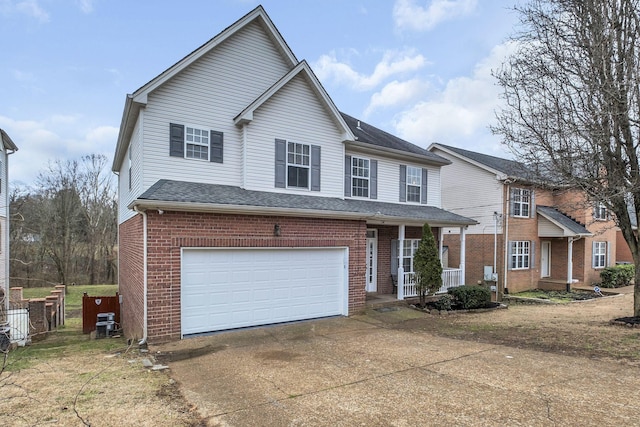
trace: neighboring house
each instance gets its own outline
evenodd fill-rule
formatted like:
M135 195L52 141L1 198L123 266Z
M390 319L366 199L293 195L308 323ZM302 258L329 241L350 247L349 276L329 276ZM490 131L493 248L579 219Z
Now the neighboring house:
M8 309L9 269L9 243L10 239L9 226L9 198L8 175L8 156L19 149L4 130L0 129L0 225L0 299L3 303L3 307L5 314ZM1 317L0 321L4 321Z
M633 256L629 247L623 235L621 230L618 228L616 232L616 264L634 264ZM632 206L628 205L628 210L630 218L633 232L637 234L637 220L635 212Z
M455 213L475 219L479 223L468 228L466 239L466 283L484 282L495 283L497 278L498 290L512 293L540 287L562 289L575 284L591 285L600 281L599 273L605 267L616 263L616 228L610 214L603 206L589 206L582 192L571 189L550 187L537 180L534 173L518 162L435 143L428 147L430 151L450 160L452 164L442 169L441 175L443 207ZM450 250L449 260L455 259L458 242L457 229L446 230L445 244Z
M367 292L393 293L392 273L397 276L399 299L415 293L411 283L412 254L421 235L421 226L428 221L437 237L442 226L462 228L476 221L440 209L440 168L450 161L339 112L305 61L298 61L261 5L127 97L112 168L119 175L119 280L123 325L127 336L158 341L211 331L335 315L349 315L363 309ZM461 285L461 267L445 273L448 286Z

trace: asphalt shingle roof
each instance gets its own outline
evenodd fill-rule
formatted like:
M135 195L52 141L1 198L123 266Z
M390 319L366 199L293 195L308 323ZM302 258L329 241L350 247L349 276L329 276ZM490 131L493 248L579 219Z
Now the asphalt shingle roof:
M534 179L536 176L536 172L529 168L524 164L520 162L497 157L442 144L438 143L438 145L467 158L477 162L511 177L529 180Z
M357 141L367 143L372 145L406 152L422 156L432 161L442 164L450 164L449 160L409 142L377 128L365 122L359 120L347 114L340 113L352 132L357 137Z
M306 210L311 213L324 211L328 214L339 216L340 213L359 214L372 217L370 219L381 218L435 223L459 226L476 224L476 221L432 206L420 205L397 204L363 200L358 200L267 192L247 190L232 186L199 183L168 180L163 179L158 181L140 196L134 204L146 204L150 201L181 203L211 204L213 206L238 206Z
M553 220L559 224L564 228L574 233L580 235L590 235L591 233L587 230L585 226L564 214L553 207L537 205L536 209L538 213Z

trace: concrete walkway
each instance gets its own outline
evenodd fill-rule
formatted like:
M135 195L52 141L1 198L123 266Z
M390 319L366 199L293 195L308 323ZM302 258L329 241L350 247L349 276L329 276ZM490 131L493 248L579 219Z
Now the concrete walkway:
M604 363L592 360L437 337L418 331L385 329L385 318L377 315L376 319L366 316L327 319L281 326L261 328L189 339L152 348L152 354L159 351L158 360L169 365L172 377L179 382L185 396L213 426L358 426L406 426L429 425L484 426L631 426L640 424L640 376L637 369L620 363ZM405 308L389 313L389 321L426 315Z

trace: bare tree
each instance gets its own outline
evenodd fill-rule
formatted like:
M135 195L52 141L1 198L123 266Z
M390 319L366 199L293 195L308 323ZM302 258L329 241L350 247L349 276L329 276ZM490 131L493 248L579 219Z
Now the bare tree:
M516 50L495 74L503 92L505 105L497 114L498 120L492 131L503 136L506 144L526 163L537 166L541 172L555 181L583 191L589 203L602 203L613 213L633 256L636 269L634 300L634 316L640 316L640 242L633 226L640 213L640 166L638 158L640 137L640 0L534 0L516 8L522 25L513 38Z

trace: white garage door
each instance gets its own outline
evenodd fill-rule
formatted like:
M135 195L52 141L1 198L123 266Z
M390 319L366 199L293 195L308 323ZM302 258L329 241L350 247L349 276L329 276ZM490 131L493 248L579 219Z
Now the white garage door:
M346 248L282 249L183 249L182 256L181 295L182 311L182 335L337 315L346 315L348 311L348 287L347 252Z

